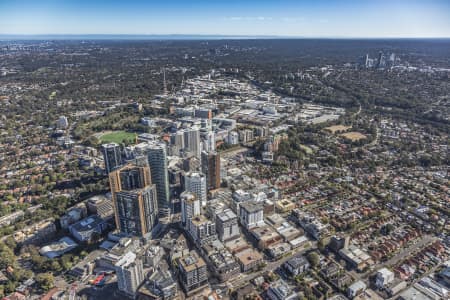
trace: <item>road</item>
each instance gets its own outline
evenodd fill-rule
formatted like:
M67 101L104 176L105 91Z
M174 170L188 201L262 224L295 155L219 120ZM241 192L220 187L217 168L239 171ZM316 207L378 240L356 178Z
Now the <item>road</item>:
M433 236L429 235L425 235L422 239L418 241L418 242L411 245L407 248L402 250L397 254L393 257L381 265L380 267L391 266L406 258L416 252L416 251L421 249L428 245L437 240L437 238Z
M403 248L401 251L385 262L377 265L377 269L380 269L384 267L390 267L394 265L412 255L419 250L437 240L437 238L433 236L429 235L424 235L420 240L406 248ZM352 271L351 273L355 278L362 279L367 279L373 272L373 270L370 270L363 274Z
M230 287L236 288L248 283L255 278L263 274L268 271L273 271L294 256L308 251L317 247L317 242L310 242L310 246L306 248L302 248L292 254L288 256L272 262L268 262L266 266L262 270L243 276L241 274L234 279L227 282Z

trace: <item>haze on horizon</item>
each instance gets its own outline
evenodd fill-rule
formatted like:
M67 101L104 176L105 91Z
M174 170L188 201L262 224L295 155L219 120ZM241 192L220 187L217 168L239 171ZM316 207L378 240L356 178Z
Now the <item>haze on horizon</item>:
M214 35L275 36L296 37L380 38L450 37L450 0L430 0L426 1L410 0L280 0L276 1L260 0L197 1L169 0L164 1L142 0L69 0L65 1L49 0L0 0L0 35L42 35L55 34L59 35L116 34L145 35L149 34Z

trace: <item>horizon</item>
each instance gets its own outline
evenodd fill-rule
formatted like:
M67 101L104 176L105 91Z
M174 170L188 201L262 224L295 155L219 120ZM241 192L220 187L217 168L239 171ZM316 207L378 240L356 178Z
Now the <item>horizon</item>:
M91 34L0 34L0 41L6 41L49 40L56 40L60 41L69 40L133 40L137 41L143 40L169 41L174 40L176 41L201 40L205 41L210 40L338 40L347 41L357 40L376 41L383 40L387 41L392 40L421 40L425 41L438 40L450 40L450 37L423 37L419 36L415 37L351 37L327 36L294 36L272 35L237 35L215 34L111 34L93 33Z
M51 36L122 35L151 36L214 36L296 38L371 39L423 38L450 38L450 2L443 0L422 1L418 0L381 0L377 1L363 0L322 0L318 1L306 0L302 1L282 0L276 2L267 0L249 0L211 1L201 0L188 2L179 0L154 1L132 0L125 2L117 0L79 0L55 1L57 0L25 1L3 0L0 4L0 36L40 36L44 35Z

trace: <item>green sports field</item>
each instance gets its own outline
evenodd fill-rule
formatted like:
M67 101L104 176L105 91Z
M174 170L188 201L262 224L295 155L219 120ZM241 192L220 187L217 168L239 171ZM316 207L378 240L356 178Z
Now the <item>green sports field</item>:
M121 143L125 140L133 140L134 142L135 137L135 133L131 132L121 131L116 131L112 132L106 133L99 137L102 143L108 143L110 142Z

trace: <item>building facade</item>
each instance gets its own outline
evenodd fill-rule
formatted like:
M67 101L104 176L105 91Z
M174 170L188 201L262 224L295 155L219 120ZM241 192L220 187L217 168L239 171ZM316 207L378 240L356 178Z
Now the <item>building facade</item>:
M117 168L121 166L123 162L122 159L120 147L118 144L114 143L111 143L107 144L103 144L102 146L105 169L108 174Z
M138 258L136 254L130 251L125 254L115 265L115 269L117 277L118 289L122 292L128 295L132 298L134 298L139 287L145 279L144 275L142 259Z
M180 282L183 289L186 293L189 296L199 290L207 286L208 282L207 266L205 262L195 251L191 251L187 256L184 256L178 259L179 277Z
M236 214L230 209L227 209L220 213L216 215L216 227L219 239L222 241L230 240L239 236L240 234L238 224L238 219Z
M181 219L182 225L185 230L189 231L189 226L190 222L189 222L192 218L201 214L201 207L200 202L197 198L196 195L190 192L184 192L180 195L181 205Z
M220 154L216 152L210 151L212 152L203 151L201 158L202 172L205 174L207 182L207 190L214 190L220 188L221 179L220 176Z
M152 181L156 186L159 211L159 215L163 217L170 216L172 209L170 200L169 179L168 171L167 152L167 146L163 143L153 143L148 146L147 150L148 160L150 167Z
M191 192L191 193L195 194L197 198L201 203L201 205L206 204L207 198L207 186L206 177L204 174L197 172L190 172L186 174L185 175L185 191Z
M158 223L158 206L156 194L156 189L155 185L151 184L149 167L140 167L131 165L127 165L115 171L110 174L110 183L115 214L116 226L121 232L137 236L147 237L151 236Z

